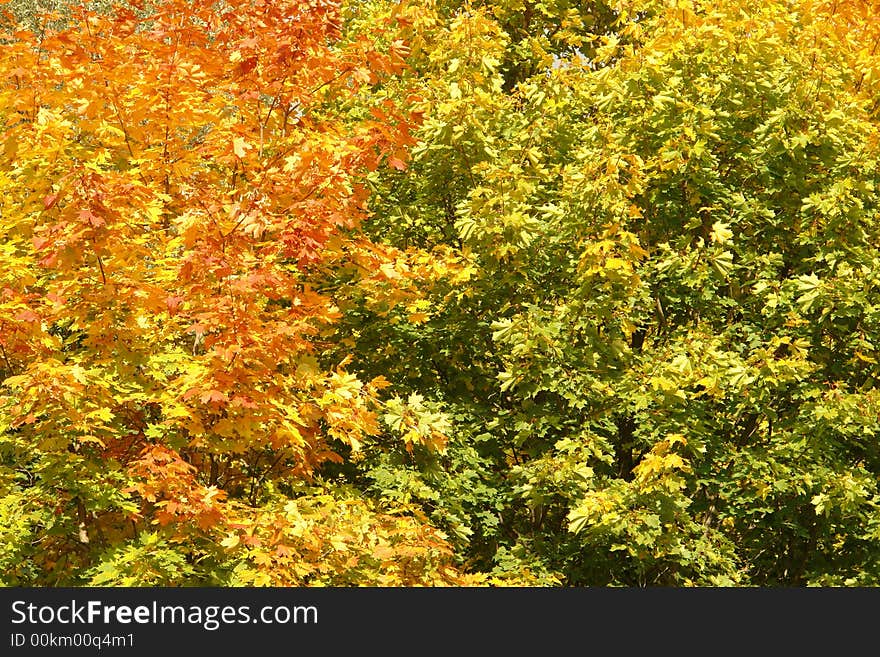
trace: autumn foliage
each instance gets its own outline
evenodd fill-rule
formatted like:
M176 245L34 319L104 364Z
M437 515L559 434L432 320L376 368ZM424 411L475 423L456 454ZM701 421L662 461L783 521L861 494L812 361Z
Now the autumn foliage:
M363 382L322 358L325 327L340 315L333 297L319 288L341 261L379 268L389 256L356 235L365 214L363 172L386 165L401 168L411 141L409 120L387 102L366 118L350 116L350 105L361 93L401 70L407 45L391 37L396 21L384 16L365 37L343 40L337 2L253 2L249 4L162 2L149 10L132 2L104 14L75 7L67 27L31 32L7 24L3 50L3 168L2 364L5 388L4 449L17 468L4 472L5 499L15 505L5 568L7 582L160 584L185 580L246 583L375 582L398 584L453 582L441 567L450 560L445 542L408 510L384 511L366 502L309 488L314 470L376 434L381 377Z
M676 585L875 584L880 581L880 376L880 255L880 21L875 4L861 0L769 2L505 0L486 2L130 0L119 3L66 4L45 13L22 1L5 2L0 31L0 583L6 585Z

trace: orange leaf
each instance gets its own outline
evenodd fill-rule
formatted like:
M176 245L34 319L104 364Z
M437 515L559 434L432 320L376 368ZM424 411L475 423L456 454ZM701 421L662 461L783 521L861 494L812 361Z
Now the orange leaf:
M215 390L211 390L204 393L200 396L200 400L204 403L208 403L212 402L221 403L226 401L226 396L223 392Z
M60 194L57 191L46 196L43 200L43 202L45 209L51 209L57 202Z

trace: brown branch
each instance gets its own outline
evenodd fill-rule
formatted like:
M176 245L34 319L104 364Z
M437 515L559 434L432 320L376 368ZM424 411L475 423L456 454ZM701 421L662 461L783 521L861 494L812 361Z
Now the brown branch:
M105 272L103 265L102 260L100 256L96 250L96 256L100 271L103 285L106 285L107 283Z
M6 364L8 371L12 372L14 369L9 359L4 345L0 342L0 352L2 352L2 356Z

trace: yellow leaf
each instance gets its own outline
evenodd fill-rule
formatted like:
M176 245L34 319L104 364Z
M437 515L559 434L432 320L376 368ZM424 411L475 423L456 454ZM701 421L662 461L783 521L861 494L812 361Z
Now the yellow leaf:
M721 244L724 244L732 240L733 234L728 225L719 221L713 224L710 237L713 242Z
M240 137L235 137L233 141L233 148L234 152L237 157L242 158L246 155L246 151L251 148L251 147L244 138Z
M238 534L231 534L221 541L221 546L231 549L235 547L239 544L240 540Z

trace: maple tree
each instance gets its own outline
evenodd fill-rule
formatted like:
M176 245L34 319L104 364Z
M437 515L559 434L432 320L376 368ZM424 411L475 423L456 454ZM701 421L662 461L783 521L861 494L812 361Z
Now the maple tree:
M399 584L457 582L444 538L401 504L385 509L313 476L317 467L379 432L381 377L363 381L345 371L345 361L326 363L324 332L340 314L332 294L321 292L322 281L343 262L394 270L394 249L377 249L356 234L365 211L360 171L404 164L410 121L388 101L365 119L352 112L351 103L401 70L407 44L389 37L397 20L386 11L367 34L351 40L342 34L338 2L256 2L243 6L211 1L115 4L108 12L81 6L42 17L31 31L7 18L2 59L2 306L0 312L3 389L2 409L3 575L5 583L96 584L374 582Z
M373 235L391 244L454 249L463 259L444 284L431 282L425 323L405 322L404 308L388 323L363 303L336 326L359 343L361 372L377 373L434 399L452 420L448 452L413 460L375 453L366 471L376 493L419 500L474 564L495 577L567 585L870 584L877 581L876 327L877 217L877 8L867 3L614 2L604 22L580 5L563 22L553 2L448 3L438 7L435 21L421 25L410 59L425 89L415 104L425 113L409 169L375 173Z
M59 585L875 585L880 577L878 320L880 22L874 4L863 0L768 2L514 0L421 2L308 0L236 4L207 0L52 5L48 14L15 0L2 28L0 122L0 379L0 583Z

